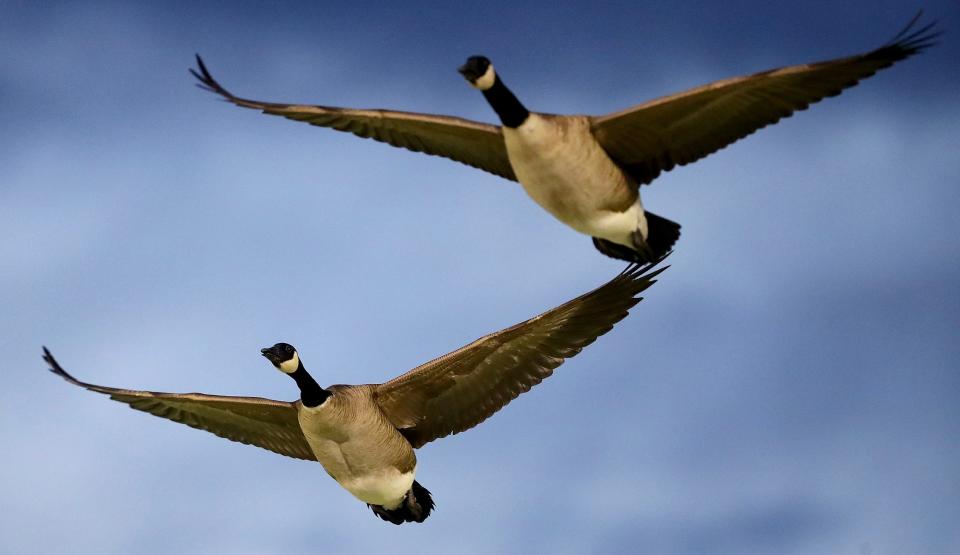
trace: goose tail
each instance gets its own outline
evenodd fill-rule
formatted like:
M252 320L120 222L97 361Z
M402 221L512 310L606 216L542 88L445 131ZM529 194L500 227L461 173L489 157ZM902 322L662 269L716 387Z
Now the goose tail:
M673 246L680 236L680 224L646 211L646 216L648 227L648 234L646 242L652 252L654 260L658 259L662 257L671 250Z
M645 215L648 226L648 237L644 240L639 229L634 231L632 239L634 244L633 248L619 244L609 240L596 237L592 237L594 246L602 253L610 257L633 263L650 264L660 260L670 252L680 235L680 224L646 211Z
M388 509L380 505L367 504L377 516L386 521L398 525L408 522L414 522L421 523L428 518L435 506L429 491L415 481L399 506L393 509Z

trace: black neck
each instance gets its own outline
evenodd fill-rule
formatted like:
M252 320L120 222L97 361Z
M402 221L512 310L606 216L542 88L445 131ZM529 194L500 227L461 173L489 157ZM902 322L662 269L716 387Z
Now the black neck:
M489 104L496 112L500 118L503 125L510 128L517 128L526 120L530 113L521 103L516 97L502 82L498 75L495 75L495 80L493 85L489 89L482 91Z
M323 403L332 393L322 388L309 374L305 369L301 361L297 370L289 375L297 384L301 392L301 401L305 407L316 407Z

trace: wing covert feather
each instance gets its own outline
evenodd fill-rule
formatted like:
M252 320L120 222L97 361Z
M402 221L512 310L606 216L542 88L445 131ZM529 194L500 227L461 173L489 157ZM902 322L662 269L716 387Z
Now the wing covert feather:
M911 31L921 14L917 15L901 32L885 45L864 54L816 63L791 66L719 81L603 116L591 118L593 134L610 156L641 184L649 183L662 172L693 162L827 97L835 96L866 78L933 45L940 32L935 30L936 21Z
M201 58L197 55L198 70L189 70L200 82L199 87L217 94L237 106L260 110L265 113L353 134L416 152L444 157L513 181L517 180L509 162L500 127L455 117L379 109L355 109L313 105L300 105L263 102L237 97L221 86L211 75Z
M629 309L642 299L636 296L655 282L655 278L665 267L651 272L655 263L644 266L631 265L614 279L594 290L522 323L488 335L457 350L426 363L388 382L375 386L375 399L390 420L416 448L435 439L464 431L482 422L518 396L550 376L554 369L605 333L627 315Z

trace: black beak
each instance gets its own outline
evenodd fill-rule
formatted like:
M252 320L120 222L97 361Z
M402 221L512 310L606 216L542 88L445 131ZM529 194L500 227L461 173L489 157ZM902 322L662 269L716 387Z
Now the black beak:
M470 56L463 65L458 68L458 72L462 74L470 83L475 83L477 79L481 78L489 68L491 63L485 56Z
M475 83L483 75L478 72L476 67L469 63L468 63L458 68L458 72L470 83Z
M261 349L261 354L266 358L272 362L275 360L276 356L272 348L265 348Z

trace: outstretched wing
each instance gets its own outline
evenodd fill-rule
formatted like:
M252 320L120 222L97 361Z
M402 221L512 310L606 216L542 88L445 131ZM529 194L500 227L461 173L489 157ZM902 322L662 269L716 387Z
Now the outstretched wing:
M912 31L921 14L917 15L901 32L885 45L865 54L817 63L792 66L716 82L678 94L661 98L605 116L592 118L592 130L601 145L639 183L649 183L663 171L698 160L764 127L791 115L826 97L835 96L864 79L931 46L940 32L933 29L936 21Z
M653 278L665 268L650 271L655 263L644 266L632 265L605 285L527 321L486 336L464 347L420 366L388 382L375 386L374 396L386 416L416 448L432 440L469 429L485 420L512 400L552 374L554 369L606 332L628 314L628 310L642 299L635 296L655 282Z
M285 456L312 461L317 461L300 429L296 409L293 403L253 397L236 397L207 395L195 393L178 394L120 389L90 384L77 380L63 369L44 346L44 359L50 366L50 370L72 384L106 395L135 409L206 431L230 440L263 448Z
M197 55L198 70L189 70L200 82L200 87L220 95L226 100L238 106L260 110L265 113L351 133L363 138L368 138L413 151L440 156L516 181L506 151L500 127L455 117L376 109L355 109L310 105L298 105L262 102L236 97L220 85L211 75L201 58Z

